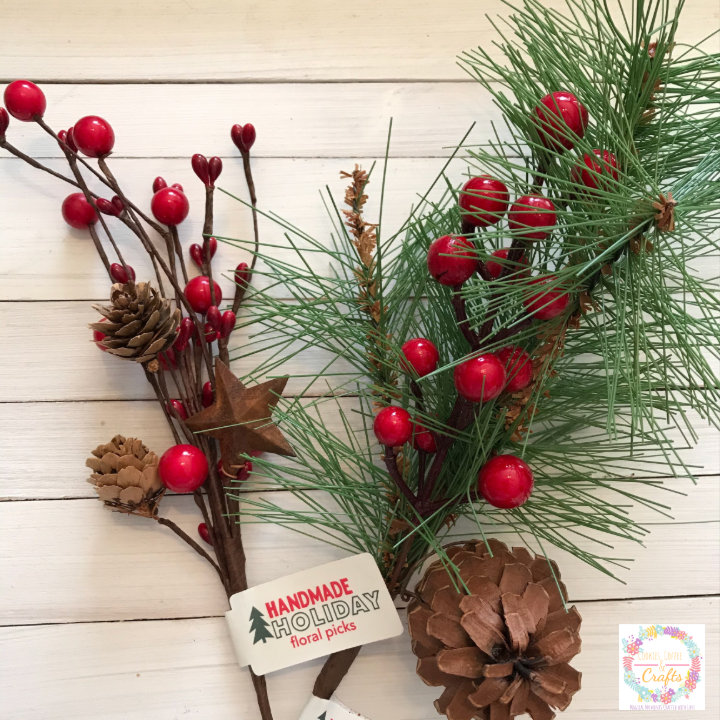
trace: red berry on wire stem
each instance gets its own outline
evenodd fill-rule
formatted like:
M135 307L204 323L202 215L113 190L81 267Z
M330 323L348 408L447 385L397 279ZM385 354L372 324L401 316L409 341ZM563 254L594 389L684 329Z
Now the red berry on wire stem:
M437 445L432 433L429 430L419 423L412 423L412 435L413 447L417 450L421 450L427 453L437 453Z
M102 213L110 216L119 217L122 211L116 207L111 201L104 198L97 198L95 202L97 209Z
M217 306L214 305L207 309L206 320L214 330L219 331L221 323L221 315L220 311Z
M86 116L77 121L73 128L73 137L75 145L84 154L93 158L102 158L110 154L114 146L115 134L110 124L105 120L97 116Z
M66 139L66 144L73 153L78 154L78 148L75 141L74 136L74 127L70 127L67 132Z
M179 183L174 183L171 187L179 191L179 192L184 193L184 189L182 185Z
M515 346L507 346L496 353L498 359L502 362L506 369L507 383L505 387L505 391L510 392L517 392L525 388L532 382L533 376L533 365L530 356L522 348Z
M474 245L464 237L445 235L432 242L428 251L427 260L428 269L432 277L442 285L451 286L462 284L471 277L477 269L477 262Z
M495 354L485 354L471 358L457 365L454 371L454 384L459 394L467 400L474 402L487 402L497 397L502 391L506 383L506 372L504 366Z
M223 166L221 158L214 156L208 160L208 165L210 182L210 186L213 187L215 182L222 172Z
M502 248L492 252L492 256L499 259L498 261L488 260L485 264L488 273L493 280L497 280L506 266L510 268L509 277L516 279L523 277L529 277L530 271L527 258L522 254L517 264L511 264L506 261L511 248Z
M218 339L219 335L218 331L214 329L210 323L206 322L204 326L204 330L205 338L207 343L213 343Z
M173 187L169 188L165 187L156 192L151 201L151 209L154 216L160 223L173 226L182 223L189 213L189 203L187 198L183 192Z
M186 444L180 444L169 448L160 459L158 466L158 472L161 480L168 489L180 493L187 493L192 492L202 486L208 474L208 465L207 458L201 450L194 446Z
M459 196L459 206L462 211L462 219L476 227L485 227L497 223L507 210L509 199L508 188L503 182L488 175L470 178L463 186Z
M46 109L46 99L42 90L32 82L25 80L16 80L8 85L4 92L4 100L8 113L18 120L25 122L33 121L37 117L42 117Z
M383 445L394 447L404 445L410 438L412 434L412 422L409 414L405 409L394 406L382 408L375 418L373 426L374 432L379 442Z
M232 310L228 310L223 313L221 320L219 332L219 337L223 339L229 337L235 327L236 321L236 314Z
M560 153L573 148L576 138L582 138L588 125L588 111L579 101L575 95L566 91L558 91L543 97L533 111L533 120L538 129L541 140L546 147Z
M436 369L439 358L439 353L436 346L429 340L422 338L414 338L405 342L402 346L401 351L403 356L401 359L401 365L407 372L412 368L419 378L431 373Z
M160 176L155 178L152 185L153 193L155 195L158 191L167 187L167 182Z
M211 546L213 545L209 530L207 524L203 522L198 525L198 533L202 540Z
M526 240L545 240L556 226L557 218L554 205L550 199L540 195L526 195L517 199L510 209L508 216L508 226L514 233L516 237Z
M168 405L168 410L173 417L174 417L172 412L173 410L179 415L182 420L187 420L188 416L187 411L184 404L179 400L175 399L171 399Z
M162 368L166 371L170 371L171 367L176 369L177 365L177 359L174 351L172 347L169 347L166 351L162 352L158 355L158 359Z
M62 207L62 215L66 222L72 227L78 229L86 229L97 222L98 218L97 214L94 209L86 199L82 192L69 194L63 202Z
M205 258L207 262L211 261L216 253L218 245L217 241L215 237L209 237L211 238L206 238L203 244L203 251Z
M176 337L175 341L172 346L173 349L179 352L183 352L187 347L195 326L193 320L187 317L182 319Z
M4 107L0 107L0 137L4 137L9 126L9 115L7 111Z
M204 315L213 304L210 288L210 279L206 276L199 276L190 280L185 287L185 295L189 303L195 312ZM220 304L222 300L222 294L220 286L213 280L215 299L215 304Z
M523 300L525 306L529 313L533 315L536 319L547 320L554 318L562 314L565 310L569 302L569 294L561 288L557 287L558 280L554 275L549 275L530 281L529 285L538 286L538 292L534 292ZM554 286L547 289L542 288L547 285Z
M208 381L203 385L201 399L202 404L205 408L209 407L213 404L214 400L214 394L211 383Z
M572 182L583 185L590 190L609 189L612 181L618 181L617 160L615 155L607 150L593 149L594 157L586 152L582 161L578 161L571 171L571 178Z
M210 178L207 158L201 154L193 154L191 161L192 169L205 186L210 186L211 183Z
M513 455L508 454L496 456L487 461L480 471L478 477L478 491L489 504L497 508L508 509L518 507L526 502L532 493L534 482L533 474L529 466L521 459Z
M237 480L242 481L247 480L249 476L253 470L253 464L251 460L246 460L243 465L238 474Z
M191 258L198 268L202 270L203 260L203 253L202 249L200 245L195 243L190 246L189 253Z
M93 341L100 350L107 353L107 348L100 343L106 336L105 334L97 330L93 330ZM100 318L100 322L105 322L106 318Z
M125 206L123 201L118 195L114 195L111 200L112 204L117 208L120 215L125 210Z
M234 275L234 280L236 284L245 289L249 286L251 277L251 271L247 263L241 261L236 268Z
M231 139L238 149L243 153L249 152L256 139L256 132L254 126L248 122L246 125L236 124L231 129Z
M113 280L117 283L127 284L128 280L128 273L133 282L137 278L134 270L131 265L127 265L127 272L121 263L113 263L110 267L110 273Z

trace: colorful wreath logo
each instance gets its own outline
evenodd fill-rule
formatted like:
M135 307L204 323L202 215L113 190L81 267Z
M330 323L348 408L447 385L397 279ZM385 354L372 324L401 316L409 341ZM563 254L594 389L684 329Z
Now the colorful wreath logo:
M624 682L634 691L638 693L638 702L658 703L667 705L688 698L701 680L700 674L701 660L700 649L690 636L676 626L667 626L655 625L644 628L640 625L638 636L631 635L627 638L622 639L623 656ZM690 658L690 668L686 674L684 684L676 690L665 685L652 690L642 684L642 680L636 676L633 666L639 654L645 650L643 646L644 641L650 641L661 636L669 637L679 641L685 646Z

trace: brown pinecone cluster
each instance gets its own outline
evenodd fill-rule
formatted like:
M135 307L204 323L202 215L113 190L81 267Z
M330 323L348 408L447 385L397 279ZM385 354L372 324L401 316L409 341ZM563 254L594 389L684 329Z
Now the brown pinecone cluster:
M94 305L94 307L107 321L90 324L90 328L104 334L105 338L98 343L111 354L140 363L149 362L156 358L157 354L169 348L175 340L175 334L181 319L181 310L172 308L170 301L164 298L149 283L142 282L135 284L113 284L111 292L111 304L107 306Z
M446 688L435 704L437 711L452 720L503 720L527 713L535 720L551 720L555 715L553 708L564 711L580 687L581 674L567 663L580 651L580 616L574 606L566 611L564 605L567 595L556 564L521 547L510 550L501 542L491 539L486 542L476 540L448 549L447 553L458 570L462 583L457 582L457 590L446 568L439 560L430 565L415 591L416 596L408 606L409 631L413 641L413 651L418 658L417 673L426 684Z
M92 453L86 464L93 472L88 482L94 485L99 497L106 505L116 511L154 517L165 489L159 477L157 469L159 458L138 439L116 435L109 443L98 446Z

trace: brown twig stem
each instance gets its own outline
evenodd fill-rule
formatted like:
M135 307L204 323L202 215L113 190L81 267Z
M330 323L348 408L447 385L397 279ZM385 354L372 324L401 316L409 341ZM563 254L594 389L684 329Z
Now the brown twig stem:
M219 566L205 550L196 542L172 521L166 518L156 516L156 520L161 524L169 528L180 537L199 554L208 561L217 572L224 585L224 578Z
M251 202L255 243L252 261L251 260L250 269L254 269L257 260L257 256L259 249L259 238L258 215L256 208L257 204L257 200L251 168L249 151L242 151L241 153L245 177L249 192Z

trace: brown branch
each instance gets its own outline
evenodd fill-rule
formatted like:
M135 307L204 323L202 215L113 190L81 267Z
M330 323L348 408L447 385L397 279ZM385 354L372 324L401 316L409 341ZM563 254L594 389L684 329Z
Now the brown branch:
M216 562L212 558L204 549L172 521L166 518L156 516L156 520L161 524L169 528L179 536L199 554L209 562L217 572L224 586L226 581L220 568Z
M479 349L479 338L477 334L470 325L466 310L466 302L461 293L462 285L453 286L453 292L451 301L456 317L458 326L473 351Z
M398 488L406 498L411 505L415 508L417 499L403 479L397 466L396 458L394 454L394 450L392 446L385 446L384 461L390 475Z
M257 200L254 182L251 169L249 151L242 151L241 153L246 181L251 201L254 233L255 242L253 256L249 269L253 270L256 264L257 256L259 249L259 237L258 216L256 208L257 204Z

